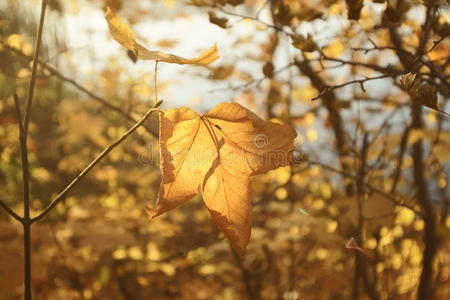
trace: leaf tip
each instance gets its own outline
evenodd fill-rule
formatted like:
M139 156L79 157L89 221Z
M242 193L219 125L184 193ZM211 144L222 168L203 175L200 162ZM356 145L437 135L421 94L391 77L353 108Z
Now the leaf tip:
M148 206L145 207L145 213L146 211L147 215L149 218L151 220L160 214L161 213L157 211L156 208L151 208Z

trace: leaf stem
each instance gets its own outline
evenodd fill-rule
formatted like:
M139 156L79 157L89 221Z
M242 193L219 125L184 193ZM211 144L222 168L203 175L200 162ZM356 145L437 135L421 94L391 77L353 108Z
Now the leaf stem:
M158 63L160 61L156 60L155 62L154 71L154 102L155 108L158 101L158 92L157 81Z

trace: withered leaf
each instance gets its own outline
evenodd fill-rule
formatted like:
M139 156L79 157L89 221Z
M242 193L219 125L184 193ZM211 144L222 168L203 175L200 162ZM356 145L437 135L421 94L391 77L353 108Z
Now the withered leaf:
M196 58L188 59L171 54L164 53L159 51L153 51L149 50L137 42L134 34L129 25L121 20L112 10L107 7L105 17L107 21L110 32L114 39L127 49L133 52L138 59L162 61L164 62L182 64L190 64L207 65L219 58L217 47L216 44Z
M210 23L214 24L224 29L226 29L228 26L228 19L223 17L219 17L212 11L210 11L208 12L209 18Z
M363 8L363 1L361 0L345 0L346 4L348 13L348 19L351 20L359 20L362 8Z
M439 109L438 105L437 92L435 87L426 81L423 82L415 76L417 75L413 73L407 73L400 78L400 83L403 88L411 95L412 100L420 104L428 107L435 110L448 116L449 114Z
M251 224L251 209L250 176L263 173L290 163L293 146L293 142L297 132L290 126L265 121L237 103L221 103L205 115L200 115L188 108L171 109L160 113L160 142L162 179L157 204L153 211L148 212L150 217L155 217L187 201L200 192L214 222L230 241L238 252L243 253L250 238Z
M306 52L313 52L318 49L317 45L310 34L308 34L306 38L303 35L299 34L294 34L296 35L291 35L292 41L292 45L296 48L297 48Z

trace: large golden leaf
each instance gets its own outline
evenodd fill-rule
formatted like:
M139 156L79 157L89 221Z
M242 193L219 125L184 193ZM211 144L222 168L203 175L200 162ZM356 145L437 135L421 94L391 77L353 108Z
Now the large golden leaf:
M162 180L157 205L154 210L149 212L150 217L155 217L187 201L200 192L213 220L239 252L243 253L250 237L251 225L251 211L250 176L268 171L289 164L296 132L291 126L264 121L250 111L236 103L221 103L205 115L199 115L188 108L171 109L160 113L160 141Z
M149 50L137 42L134 33L127 23L124 22L107 6L105 17L107 21L110 32L114 39L126 48L134 53L136 57L145 60L151 60L162 61L170 63L185 64L191 64L206 65L211 63L218 59L219 57L216 44L196 58L188 59L171 54L164 53L159 51L153 51Z

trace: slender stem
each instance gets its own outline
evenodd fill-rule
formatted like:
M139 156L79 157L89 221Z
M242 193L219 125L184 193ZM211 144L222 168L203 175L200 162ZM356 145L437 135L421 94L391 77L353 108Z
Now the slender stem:
M16 112L18 120L19 132L23 131L23 123L22 114L21 112L19 100L17 94L14 94L13 97L15 105Z
M23 229L24 235L23 239L24 245L24 271L25 269L24 276L24 292L25 290L24 299L27 300L31 300L32 298L32 292L31 281L32 283L31 274L31 223L29 219L25 219L23 223Z
M156 60L155 62L154 73L154 104L155 106L158 102L158 93L157 82L157 78L158 62L160 61Z
M45 17L45 14L48 0L43 0L42 2L39 23L34 52L31 76L28 89L28 94L26 104L26 108L23 122L19 120L19 131L20 149L22 166L23 188L24 215L22 221L24 233L24 300L32 300L31 275L31 242L30 233L31 229L30 208L29 167L27 143L28 131L34 92L37 70L42 39L42 35ZM18 110L19 118L21 119L19 104L16 96L15 98L16 108Z
M39 63L39 58L42 39L42 35L46 9L48 0L42 0L41 11L38 30L34 51L32 68L31 77L29 84L28 91L28 95L26 104L26 108L24 118L24 126L25 132L27 135L28 130L31 112L31 108L33 100L35 84L37 71L37 67Z
M139 122L138 122L119 138L102 151L85 169L79 173L77 177L70 182L52 201L46 208L35 217L31 219L31 223L38 221L47 215L58 203L62 201L70 190L94 167L110 152L120 144L132 133L147 120L151 113L158 110L157 107L161 104L161 100L152 107L148 109Z

